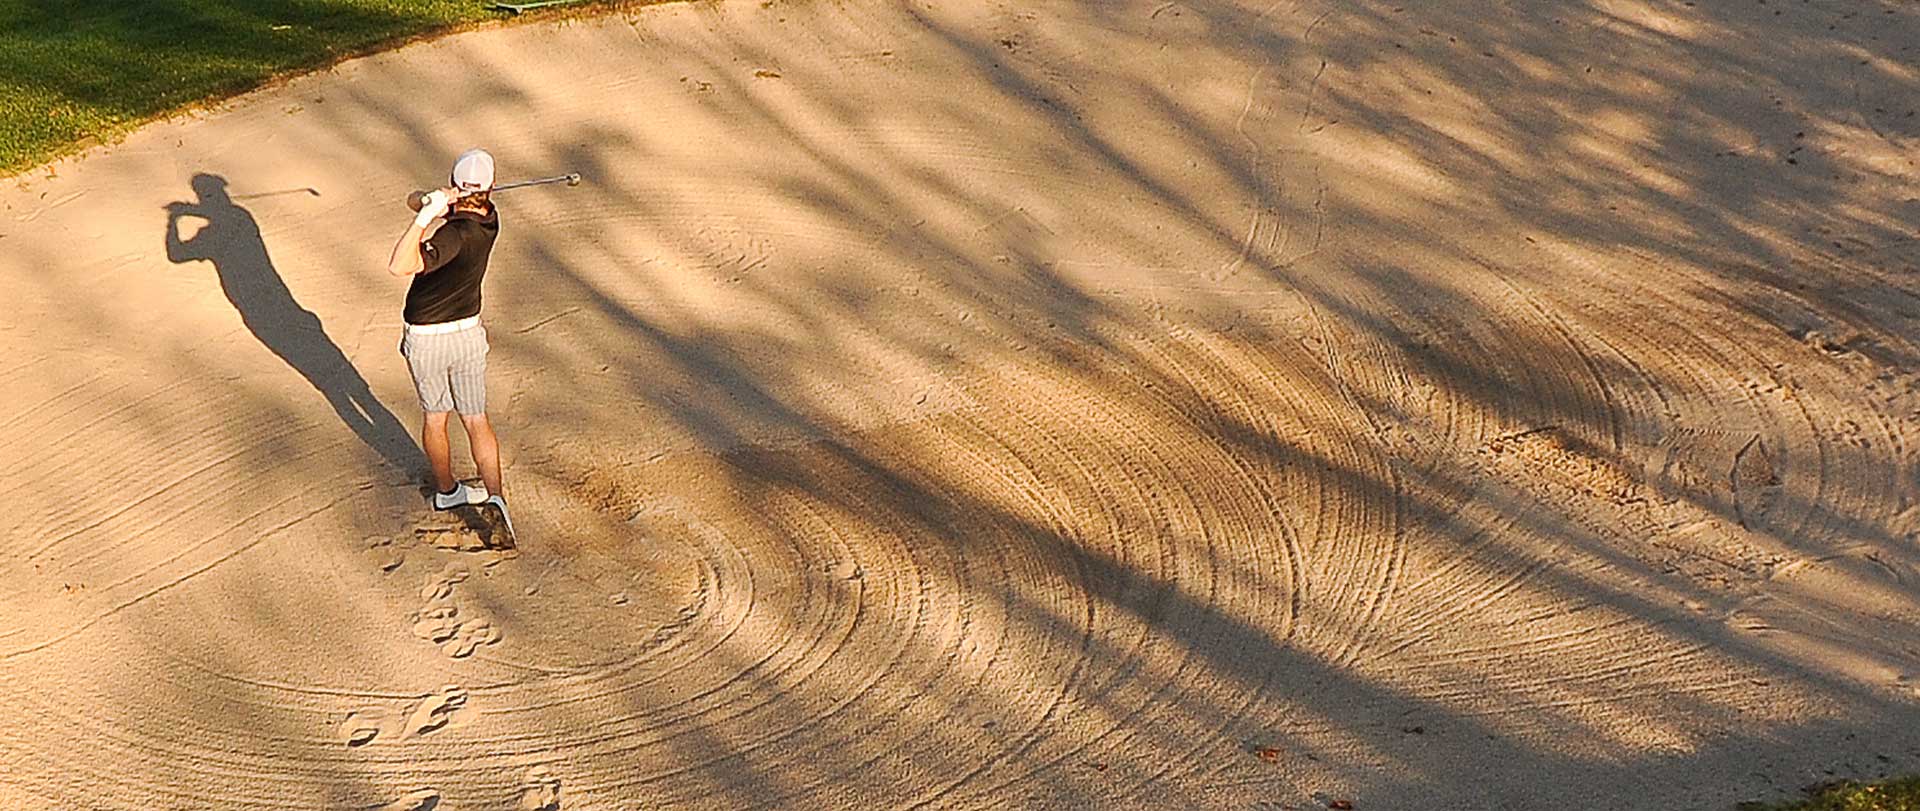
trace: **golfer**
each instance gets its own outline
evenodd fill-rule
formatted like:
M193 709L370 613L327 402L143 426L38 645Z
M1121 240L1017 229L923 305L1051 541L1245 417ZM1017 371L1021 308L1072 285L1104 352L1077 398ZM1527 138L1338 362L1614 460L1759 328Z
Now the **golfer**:
M412 277L404 308L405 330L400 349L407 361L424 414L422 444L431 465L436 491L432 499L434 509L444 510L467 504L496 506L510 536L512 529L504 498L497 438L485 412L485 368L489 345L480 319L483 280L498 229L497 213L488 196L494 184L494 159L484 150L472 149L459 156L451 172L451 187L429 193L416 218L392 250L387 269L396 276ZM452 477L448 414L458 411L485 489L473 489Z

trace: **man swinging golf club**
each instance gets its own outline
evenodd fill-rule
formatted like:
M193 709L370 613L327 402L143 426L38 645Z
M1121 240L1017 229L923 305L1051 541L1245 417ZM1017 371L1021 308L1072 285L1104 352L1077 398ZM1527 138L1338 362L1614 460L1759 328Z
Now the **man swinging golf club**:
M459 156L452 170L450 187L427 193L416 218L392 250L387 270L396 276L412 277L404 308L405 330L400 349L407 361L424 413L422 444L431 465L436 491L432 498L434 509L444 510L468 504L496 507L511 539L512 528L505 504L497 438L485 412L485 368L489 344L480 321L482 282L498 229L498 217L489 195L494 186L494 158L484 150L472 149ZM485 489L472 488L452 477L448 414L458 411ZM431 226L444 215L437 230Z

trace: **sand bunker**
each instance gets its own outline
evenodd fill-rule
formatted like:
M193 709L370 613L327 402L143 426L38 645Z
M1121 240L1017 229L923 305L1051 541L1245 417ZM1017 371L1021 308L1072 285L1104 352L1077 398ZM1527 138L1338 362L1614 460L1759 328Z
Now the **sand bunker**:
M1723 808L1825 778L1920 770L1920 345L1916 345L1920 12L1910 4L1352 4L733 2L480 31L342 65L10 182L0 194L0 484L11 519L0 533L0 805L93 809L1214 808ZM400 201L473 144L495 151L503 180L581 171L588 184L513 192L487 287L493 395L522 544L504 555L423 510L412 394L397 347L402 287L381 268L409 215Z

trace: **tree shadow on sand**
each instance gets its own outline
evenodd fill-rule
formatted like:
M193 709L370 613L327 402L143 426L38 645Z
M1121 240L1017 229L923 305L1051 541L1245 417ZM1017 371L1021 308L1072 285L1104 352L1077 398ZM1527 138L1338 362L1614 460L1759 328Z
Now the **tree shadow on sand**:
M208 261L214 265L225 294L254 336L322 393L342 422L395 469L413 474L422 469L420 453L408 431L371 391L366 381L326 332L317 316L297 302L273 265L258 225L250 212L234 203L227 193L224 177L201 173L190 181L199 199L195 202L176 201L167 205L166 246L170 262ZM189 239L180 237L181 217L203 218L207 224Z

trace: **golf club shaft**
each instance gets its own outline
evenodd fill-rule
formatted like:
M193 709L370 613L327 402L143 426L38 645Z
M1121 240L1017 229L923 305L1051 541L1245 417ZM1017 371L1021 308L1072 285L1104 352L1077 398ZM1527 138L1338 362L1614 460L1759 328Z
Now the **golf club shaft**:
M566 182L571 185L579 182L580 175L576 173L570 173L564 175L516 182L500 185L493 188L494 192L517 188L561 182Z
M582 176L578 173L570 173L564 175L509 183L493 187L489 192L495 192L531 186L565 182L569 186L579 185ZM424 203L427 191L415 191L408 195L406 202L410 209L418 211Z

